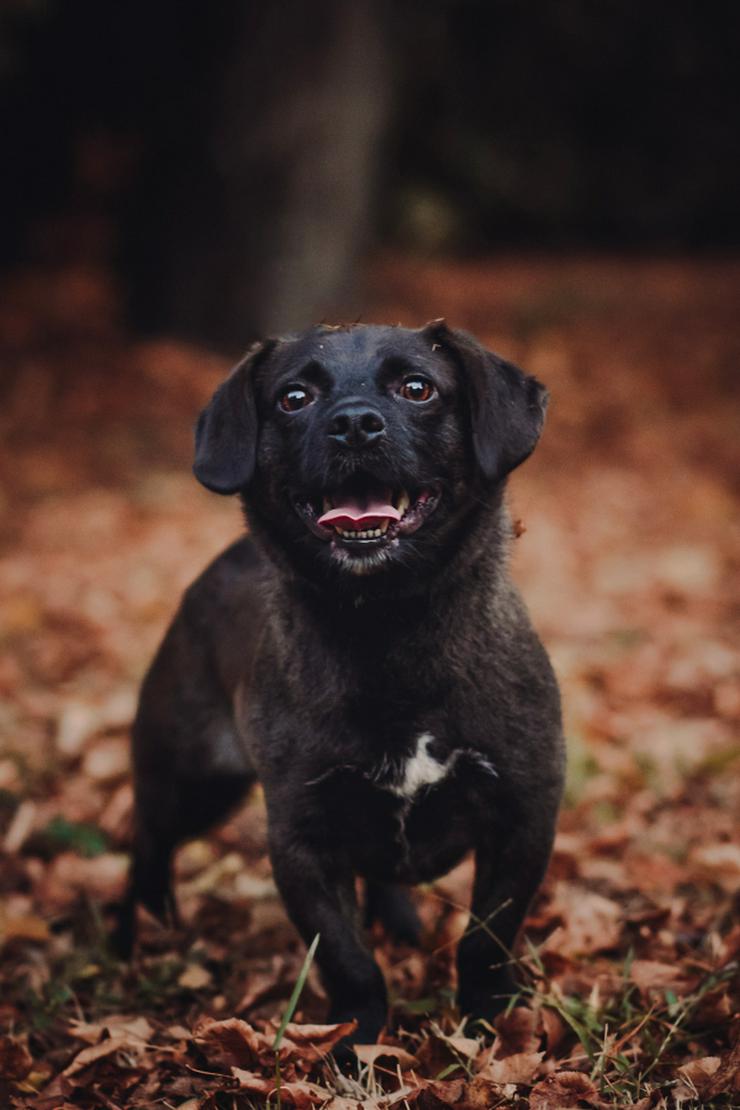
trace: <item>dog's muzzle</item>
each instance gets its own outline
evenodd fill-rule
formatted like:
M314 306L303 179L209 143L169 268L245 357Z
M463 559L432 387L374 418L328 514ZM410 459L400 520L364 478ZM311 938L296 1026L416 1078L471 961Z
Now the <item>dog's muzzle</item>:
M320 498L304 500L296 498L294 504L296 511L314 535L343 549L359 554L390 547L401 538L416 532L435 509L439 500L439 490L435 487L426 487L415 492L382 486L377 482L352 480L335 490L324 493Z

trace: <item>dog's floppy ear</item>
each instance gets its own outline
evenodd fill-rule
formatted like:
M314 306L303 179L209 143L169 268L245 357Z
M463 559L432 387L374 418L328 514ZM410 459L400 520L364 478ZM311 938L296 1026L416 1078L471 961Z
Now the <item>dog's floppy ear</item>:
M258 425L253 378L256 367L266 359L275 346L275 340L268 340L252 347L244 358L217 389L206 408L200 413L195 430L195 458L193 468L196 477L207 489L220 494L233 494L247 486L254 474L258 432Z
M516 366L484 348L471 336L464 332L450 329L444 320L434 320L422 328L422 335L430 340L433 347L444 349L454 358L462 372L468 392L475 457L482 473L489 480L501 480L532 453L542 430L548 399L547 389L534 377L525 374Z

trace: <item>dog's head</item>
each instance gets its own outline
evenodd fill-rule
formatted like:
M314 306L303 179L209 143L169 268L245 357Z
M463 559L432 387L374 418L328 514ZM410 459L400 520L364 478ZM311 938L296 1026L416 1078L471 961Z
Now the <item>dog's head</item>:
M491 501L509 472L530 456L541 431L548 396L542 384L481 346L471 337L436 320L420 330L364 325L341 328L318 326L296 336L257 344L217 391L197 423L194 473L206 487L221 494L241 493L254 526L305 574L426 574L442 563L450 541Z

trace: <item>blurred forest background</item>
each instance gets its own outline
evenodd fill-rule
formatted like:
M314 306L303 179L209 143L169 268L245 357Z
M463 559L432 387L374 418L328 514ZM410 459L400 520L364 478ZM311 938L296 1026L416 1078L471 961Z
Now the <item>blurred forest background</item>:
M270 1023L282 1013L304 956L272 887L258 796L221 831L182 850L177 869L185 927L174 934L147 922L138 961L127 969L105 951L109 912L123 885L131 807L127 739L138 683L185 585L242 528L236 504L206 494L189 475L194 416L240 351L257 335L345 318L418 324L443 315L543 379L554 397L541 447L511 483L511 512L521 522L512 564L562 681L570 755L569 788L550 874L530 916L521 957L529 985L489 1046L460 1035L450 1005L453 942L464 927L470 864L418 896L427 934L422 954L371 938L392 987L392 1019L384 1050L354 1081L339 1079L317 1054L323 995L312 973L281 1058L284 1106L382 1107L738 1106L739 1084L740 571L738 369L740 354L740 153L738 146L740 9L734 3L471 0L282 0L273 4L6 0L0 7L0 115L4 140L0 203L0 1102L13 1106L260 1106L275 1084Z

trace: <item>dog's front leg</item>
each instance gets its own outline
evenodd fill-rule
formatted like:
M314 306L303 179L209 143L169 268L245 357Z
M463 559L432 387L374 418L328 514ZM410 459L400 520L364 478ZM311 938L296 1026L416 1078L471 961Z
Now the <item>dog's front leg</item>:
M387 1012L386 988L381 971L363 942L353 874L347 863L341 857L341 845L333 849L328 844L306 839L304 822L300 830L285 820L282 813L279 822L270 821L270 850L275 880L290 916L307 944L319 933L320 937L316 958L330 1001L329 1021L340 1022L356 1019L359 1024L351 1039L356 1043L374 1043L386 1020Z
M505 831L500 825L491 829L491 835L482 837L476 848L476 870L469 924L458 948L458 1001L460 1012L473 1018L491 1019L506 1006L510 998L518 989L513 970L512 948L530 903L545 873L552 845L554 813L532 815Z

